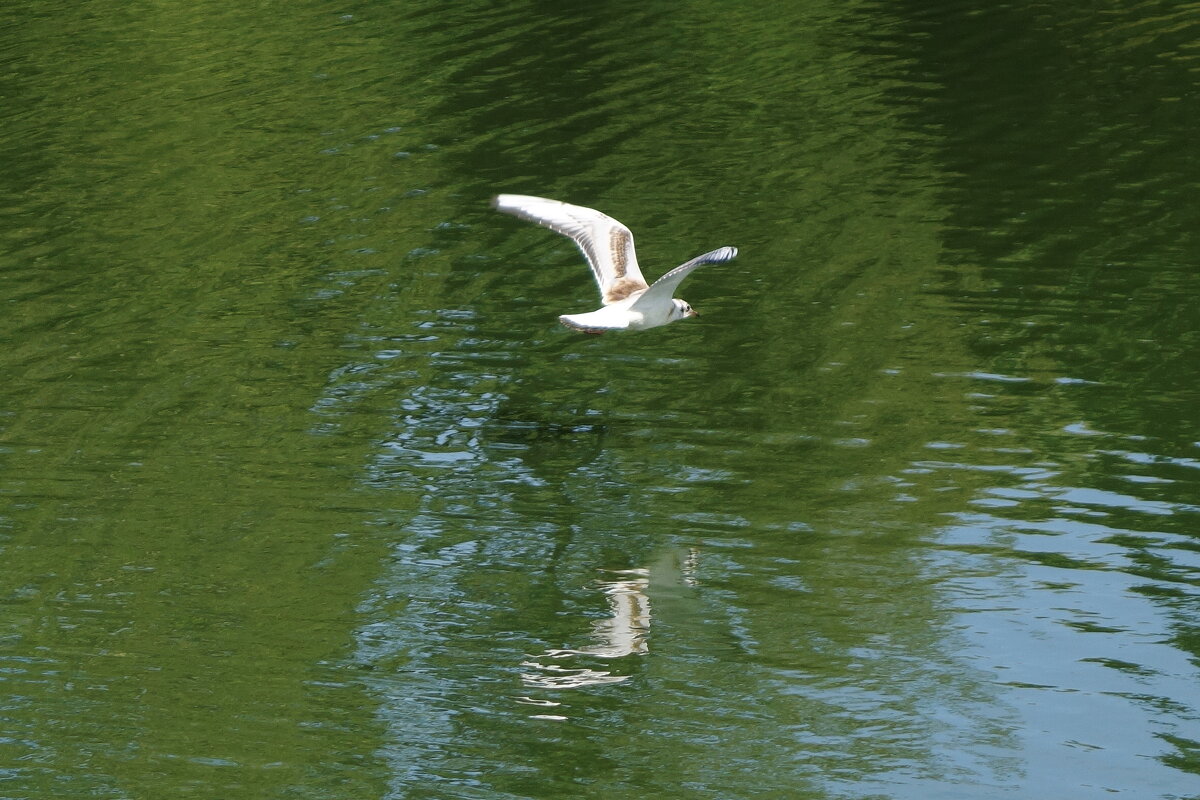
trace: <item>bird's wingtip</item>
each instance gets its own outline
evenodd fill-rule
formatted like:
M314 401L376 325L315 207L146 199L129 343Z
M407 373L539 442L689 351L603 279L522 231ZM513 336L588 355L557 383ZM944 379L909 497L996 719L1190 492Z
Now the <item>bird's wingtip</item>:
M725 246L705 254L697 259L700 263L723 263L733 259L738 255L738 248L731 246Z

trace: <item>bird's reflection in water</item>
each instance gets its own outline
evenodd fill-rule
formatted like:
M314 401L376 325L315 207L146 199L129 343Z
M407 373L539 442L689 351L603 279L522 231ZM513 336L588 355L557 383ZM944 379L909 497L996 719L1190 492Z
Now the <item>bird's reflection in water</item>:
M648 652L647 640L651 616L650 604L647 592L649 571L645 569L609 571L619 579L597 582L596 587L606 596L610 609L610 616L592 623L593 644L578 648L548 650L522 663L529 671L521 674L525 687L543 689L567 689L624 682L629 675L615 675L608 671L543 662L547 660L563 660L578 658L614 659L632 655L642 655ZM551 702L520 698L522 702L542 705Z

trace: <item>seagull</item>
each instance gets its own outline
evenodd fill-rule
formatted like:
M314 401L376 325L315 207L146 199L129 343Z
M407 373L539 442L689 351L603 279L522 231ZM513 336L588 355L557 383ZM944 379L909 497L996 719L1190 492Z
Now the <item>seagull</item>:
M737 248L726 246L697 257L667 272L652 285L646 282L637 263L631 231L620 222L596 210L549 199L523 195L499 194L492 201L492 208L542 225L575 241L591 268L599 288L603 306L594 312L559 316L560 323L577 330L594 334L615 330L642 330L665 325L674 321L699 315L687 302L672 297L676 288L698 266L726 262L737 256Z

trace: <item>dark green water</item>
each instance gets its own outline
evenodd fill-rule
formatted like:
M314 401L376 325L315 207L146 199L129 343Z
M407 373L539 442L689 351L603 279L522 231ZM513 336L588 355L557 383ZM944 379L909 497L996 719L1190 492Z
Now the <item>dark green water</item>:
M1200 796L1200 163L1200 2L1067 3L441 3L77 4L16 0L0 16L0 798L768 798L1196 798ZM680 292L704 317L642 334L584 337L556 325L557 315L596 307L588 271L568 240L487 209L496 191L538 194L601 208L633 227L648 277L721 244L740 247L737 261L701 270Z

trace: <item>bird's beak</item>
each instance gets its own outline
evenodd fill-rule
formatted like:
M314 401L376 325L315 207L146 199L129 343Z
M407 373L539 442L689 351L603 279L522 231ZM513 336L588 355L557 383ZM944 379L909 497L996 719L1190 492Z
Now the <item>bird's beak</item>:
M693 308L688 311L685 315L687 317L700 317L700 314Z

